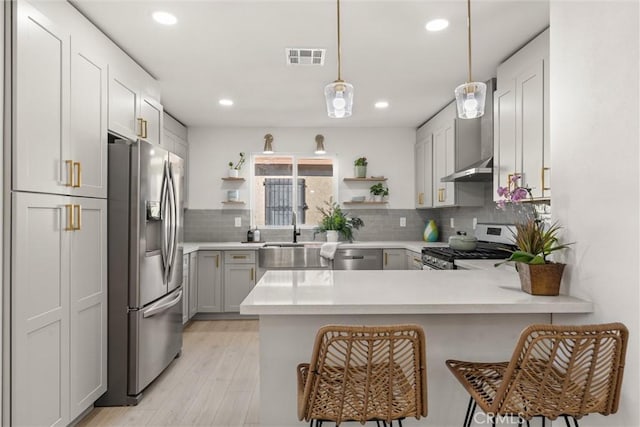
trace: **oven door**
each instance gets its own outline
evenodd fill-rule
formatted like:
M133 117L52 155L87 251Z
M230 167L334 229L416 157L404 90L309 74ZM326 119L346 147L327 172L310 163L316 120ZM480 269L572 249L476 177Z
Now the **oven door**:
M423 264L422 269L423 270L440 270L440 268L431 265L425 264Z

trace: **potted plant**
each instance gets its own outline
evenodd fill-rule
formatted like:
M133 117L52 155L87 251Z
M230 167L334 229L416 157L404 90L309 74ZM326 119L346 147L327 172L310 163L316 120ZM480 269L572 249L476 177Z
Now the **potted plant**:
M354 161L355 177L360 178L365 178L366 176L366 168L368 164L366 157L362 157L358 158Z
M239 172L244 164L246 160L245 154L244 152L240 152L239 154L240 158L235 165L235 167L233 162L229 162L228 164L229 168L228 175L230 177L236 177L236 179L239 175Z
M533 217L516 224L515 241L517 248L505 262L514 261L520 278L522 290L533 295L542 295L553 296L558 295L565 264L552 262L547 258L551 253L568 248L571 243L561 244L558 238L558 234L562 227L557 222L549 225L537 218L534 210ZM519 203L531 197L531 189L517 184L521 176L516 175L511 180L512 188L498 187L498 194L503 198L498 202L498 207L503 208L510 203Z
M321 221L315 231L318 232L327 232L327 242L337 242L340 234L346 240L353 241L353 230L364 226L364 222L359 218L355 217L350 217L347 213L343 212L339 205L331 198L325 202L326 207L317 207L322 216Z
M370 192L373 196L374 197L374 201L381 202L382 202L384 197L389 195L389 191L388 187L384 187L381 183L376 183L370 187Z

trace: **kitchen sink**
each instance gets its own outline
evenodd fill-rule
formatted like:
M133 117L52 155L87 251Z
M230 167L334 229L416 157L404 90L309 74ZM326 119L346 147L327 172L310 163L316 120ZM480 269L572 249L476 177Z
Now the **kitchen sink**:
M320 244L298 243L274 243L270 244L266 244L258 250L259 267L267 269L325 269L330 268L330 264L328 260L320 256Z

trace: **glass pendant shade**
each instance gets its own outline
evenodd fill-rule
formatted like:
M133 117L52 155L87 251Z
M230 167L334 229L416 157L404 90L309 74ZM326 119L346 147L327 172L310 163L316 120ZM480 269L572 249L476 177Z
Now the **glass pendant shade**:
M457 107L458 117L464 119L471 119L480 117L484 115L486 95L486 84L482 82L470 82L458 86L455 90L455 95Z
M325 94L328 116L332 118L344 118L352 116L353 98L353 86L345 81L337 80L325 86L324 92Z

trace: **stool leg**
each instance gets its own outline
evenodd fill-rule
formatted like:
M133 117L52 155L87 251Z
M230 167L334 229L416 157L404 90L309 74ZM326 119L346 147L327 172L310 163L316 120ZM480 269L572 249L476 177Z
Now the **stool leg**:
M475 414L476 403L472 397L470 397L465 417L464 424L463 422L463 427L470 427L473 417L474 412Z
M575 427L579 427L579 425L577 419L574 417L572 417L574 422Z
M571 427L571 426L568 419L567 415L563 415L564 420L567 427Z

